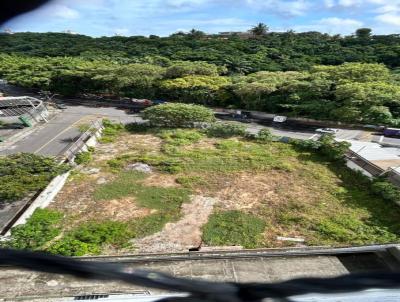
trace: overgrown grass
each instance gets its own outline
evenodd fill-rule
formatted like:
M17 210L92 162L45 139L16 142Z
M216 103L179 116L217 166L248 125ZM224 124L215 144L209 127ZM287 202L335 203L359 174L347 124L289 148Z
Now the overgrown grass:
M128 162L143 162L156 167L162 171L171 173L186 172L222 172L227 173L241 171L263 171L271 169L292 170L292 165L288 161L286 157L292 157L297 154L289 145L281 143L276 143L272 146L264 145L246 141L242 141L235 139L221 140L213 149L197 148L188 150L179 148L165 148L162 154L149 153L141 155L124 155L108 162L112 168L122 167Z
M339 163L332 163L324 156L307 149L283 143L271 142L268 133L262 142L238 138L211 140L207 139L205 144L198 144L204 135L194 130L161 130L151 129L146 134L152 133L162 138L164 143L163 148L140 153L134 150L107 162L115 176L114 180L96 187L93 197L94 201L118 199L132 196L139 206L152 209L152 214L127 222L116 228L124 230L126 237L110 232L115 239L112 243L109 239L85 239L76 235L82 232L96 238L96 232L83 226L66 233L62 239L51 244L49 251L71 255L96 254L109 245L115 248L122 248L129 239L144 237L160 231L167 222L175 221L180 218L181 204L188 201L191 190L203 192L209 196L220 190L217 184L235 179L235 175L246 175L250 173L270 179L267 183L275 199L270 199L268 193L265 198L249 208L250 214L237 211L218 211L212 215L203 229L203 238L206 243L212 245L241 245L247 248L272 247L287 245L276 240L277 236L299 236L305 239L307 245L345 245L400 242L400 209L392 202L385 200L371 190L371 182L363 176L348 169ZM172 174L181 188L165 188L145 185L146 174L123 170L126 165L135 162L144 162L154 167L159 172ZM257 182L248 181L248 192L259 189ZM393 192L385 186L385 194L391 197ZM210 141L215 143L207 147Z
M228 246L231 245L239 245L248 248L255 248L261 246L262 233L264 232L266 225L265 221L256 216L238 211L226 211L212 214L209 219L208 223L203 228L203 239L206 244L215 246L222 245Z

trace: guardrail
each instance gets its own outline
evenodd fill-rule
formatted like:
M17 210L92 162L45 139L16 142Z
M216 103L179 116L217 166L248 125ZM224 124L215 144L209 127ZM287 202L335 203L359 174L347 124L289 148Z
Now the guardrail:
M90 125L88 130L87 130L80 136L78 140L73 143L63 154L61 159L64 160L68 161L72 161L77 154L79 153L86 144L89 139L96 135L100 129L102 129L103 125L101 120L96 120Z

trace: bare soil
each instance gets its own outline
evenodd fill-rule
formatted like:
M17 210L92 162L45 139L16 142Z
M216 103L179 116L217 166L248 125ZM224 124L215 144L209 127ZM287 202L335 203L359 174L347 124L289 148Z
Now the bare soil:
M176 222L166 224L162 231L147 237L140 239L133 240L133 243L138 253L157 253L180 252L187 251L191 248L200 246L202 242L202 236L201 227L207 223L209 215L213 212L214 205L219 201L215 199L201 196L193 196L191 202L182 205L182 218Z

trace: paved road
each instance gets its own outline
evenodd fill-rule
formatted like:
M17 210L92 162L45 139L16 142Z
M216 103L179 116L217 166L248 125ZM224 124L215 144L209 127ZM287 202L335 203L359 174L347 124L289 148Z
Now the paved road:
M304 130L286 129L260 125L255 123L250 123L252 124L248 124L248 131L252 133L257 133L261 129L266 128L270 130L274 135L287 137L299 139L317 139L321 136L313 130ZM362 140L364 136L365 138L363 131L359 130L340 129L336 136L337 138L344 139L358 139Z
M400 147L400 139L398 138L394 138L386 137L382 135L373 135L372 140L372 141L383 145L386 146Z
M127 114L125 111L113 108L98 108L79 106L68 106L68 108L59 113L50 120L49 123L36 126L31 134L12 145L8 145L0 149L0 155L4 155L22 152L28 152L42 155L55 156L62 154L68 147L68 146L78 138L80 134L78 127L79 123L84 123L96 118L108 118L111 120L125 123L135 121L137 116Z

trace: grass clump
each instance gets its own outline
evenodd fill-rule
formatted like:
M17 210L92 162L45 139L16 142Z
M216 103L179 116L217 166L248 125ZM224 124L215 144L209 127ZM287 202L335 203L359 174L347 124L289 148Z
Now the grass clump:
M95 200L109 200L122 198L130 195L134 195L138 193L140 186L137 181L145 178L145 175L146 174L134 171L129 172L124 172L120 173L116 180L102 185L97 187L95 191L93 196Z
M138 219L132 222L130 227L136 238L142 238L153 234L158 232L162 230L165 224L169 222L179 220L179 211L161 211Z
M11 240L5 244L9 247L18 249L41 250L46 243L60 234L61 230L60 224L63 217L62 213L46 209L36 209L35 211L25 224L16 226L11 229Z
M88 151L84 151L79 153L75 156L74 162L79 165L84 164L86 164L92 161L93 158L94 148L89 146Z
M214 246L229 245L239 245L248 248L257 248L260 244L260 240L267 224L261 219L253 215L244 213L239 211L226 211L212 214L209 219L208 223L203 228L203 239L206 244Z
M174 130L166 130L162 131L157 135L161 138L168 144L170 145L177 146L189 145L197 142L205 136L199 132L195 130L180 129L176 129Z
M192 189L200 185L206 185L207 183L202 177L193 175L189 176L181 176L176 178L176 182L186 188L191 189Z

